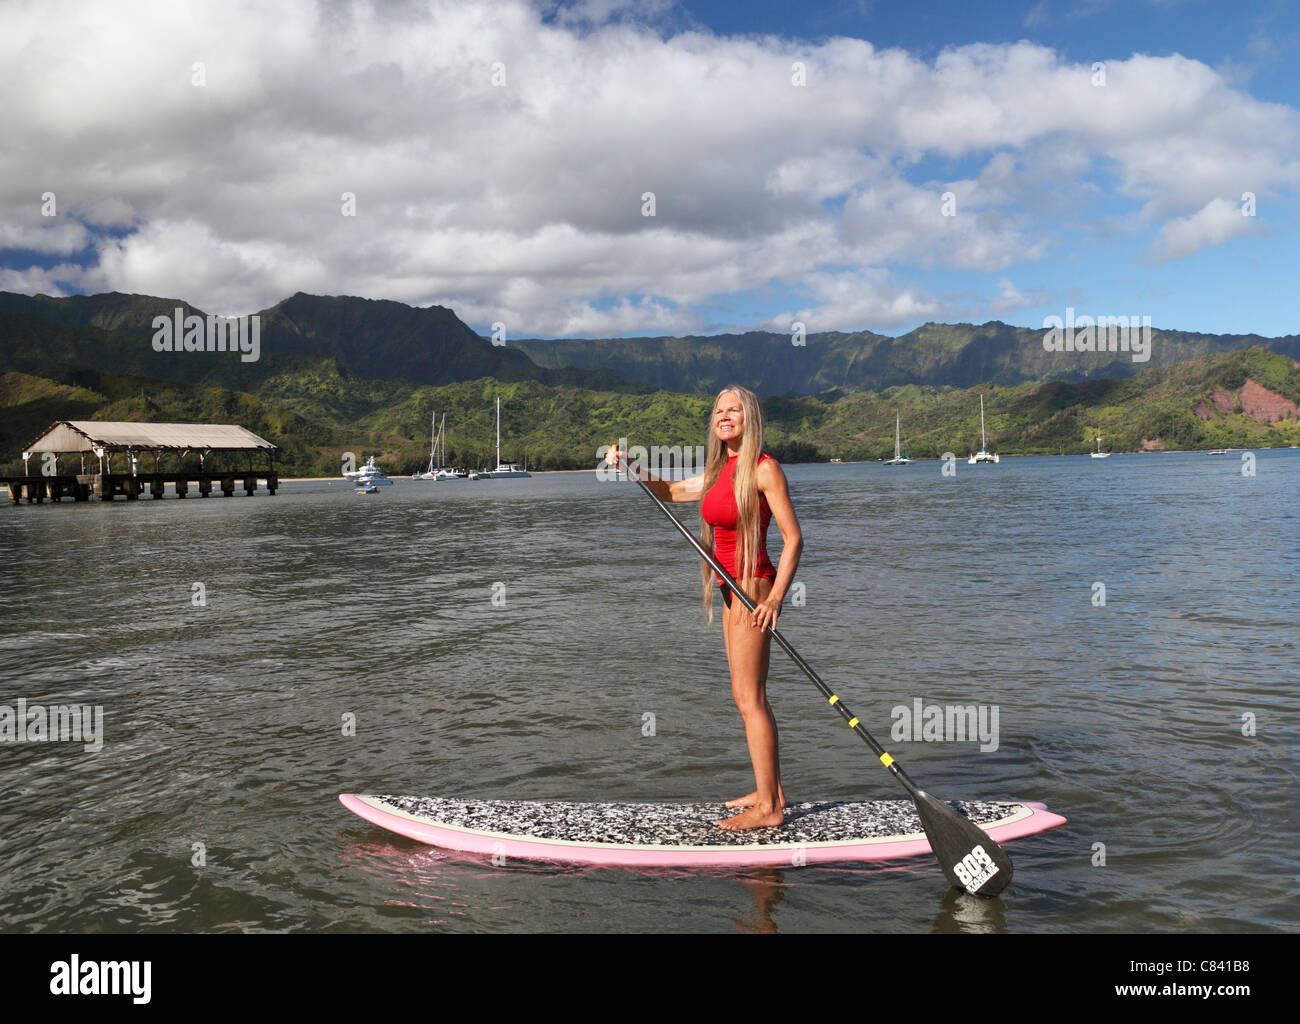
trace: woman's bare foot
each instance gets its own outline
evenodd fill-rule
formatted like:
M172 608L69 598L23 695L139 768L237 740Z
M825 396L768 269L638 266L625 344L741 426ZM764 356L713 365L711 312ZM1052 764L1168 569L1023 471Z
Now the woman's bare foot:
M772 808L765 810L758 806L754 806L731 818L716 823L720 828L735 831L757 828L781 826L784 822L785 818L783 810L779 808Z
M756 791L742 797L727 801L724 806L740 808L746 808L754 806L758 801L758 795ZM784 796L783 790L778 789L778 793L780 804L782 808L788 806L788 802Z

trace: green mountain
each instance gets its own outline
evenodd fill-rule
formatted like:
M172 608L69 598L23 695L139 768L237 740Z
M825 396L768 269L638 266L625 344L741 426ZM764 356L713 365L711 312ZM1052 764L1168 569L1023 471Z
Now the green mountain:
M33 374L0 368L0 472L21 473L20 450L52 421L67 418L240 423L282 447L275 463L285 475L338 476L344 451L360 459L374 453L388 473L409 474L428 459L430 413L446 414L450 461L471 469L494 463L495 398L502 397L503 457L546 469L591 468L599 446L624 436L634 445L694 446L703 443L713 395L658 392L643 394L487 378L437 386L399 379L374 379L349 374L336 359L323 359L267 377L248 392L75 367ZM957 388L910 385L873 392L835 390L816 396L774 396L763 399L768 446L782 461L883 458L892 455L895 411L902 416L903 449L916 458L969 454L979 443L979 393L985 396L990 447L1004 455L1082 453L1091 449L1098 432L1113 450L1300 445L1300 363L1260 347L1146 369L1127 379Z
M904 448L914 457L966 454L978 445L978 392L985 393L990 446L1006 455L1088 451L1098 433L1116 450L1300 444L1300 388L1295 337L1244 347L1251 337L1155 332L1149 364L1105 354L1047 352L1042 333L1000 325L926 325L898 339L867 333L810 335L806 346L792 345L786 335L758 334L702 339L618 339L602 342L528 342L501 347L477 336L448 310L352 298L296 295L261 312L260 358L246 363L237 352L154 351L153 317L202 312L177 299L118 294L57 298L0 293L0 458L7 473L19 473L21 448L57 418L237 422L282 446L276 464L288 475L338 475L343 454L376 455L391 473L409 473L428 459L431 412L446 413L449 458L470 469L494 463L494 399L503 398L503 457L542 468L590 467L598 446L621 436L635 443L694 447L702 442L713 394L728 380L754 385L763 397L770 448L784 460L867 459L891 455L895 412L902 416Z
M902 449L914 458L936 458L948 451L963 458L978 449L980 440L979 395L984 394L989 449L1007 455L1081 454L1091 450L1099 433L1107 450L1126 451L1169 449L1277 447L1300 444L1300 363L1258 346L1241 351L1201 357L1170 366L1149 368L1122 380L1059 381L1006 387L991 385L961 390L912 386L843 394L831 401L811 404L806 398L772 400L763 407L774 406L774 433L781 439L788 424L798 422L798 429L788 436L824 455L852 459L892 458L895 411L901 416Z
M69 365L239 390L259 390L269 379L291 373L333 372L372 379L404 379L435 386L489 377L502 381L537 381L547 385L642 393L659 390L690 394L714 394L728 383L744 383L764 395L818 394L830 389L877 390L908 385L966 388L986 383L1010 387L1033 382L1123 379L1146 369L1258 345L1300 359L1300 335L1267 340L1254 335L1218 335L1152 330L1150 361L1136 362L1124 352L1048 352L1043 345L1045 330L1013 327L997 321L981 324L926 324L896 339L871 332L810 334L800 346L789 335L767 332L701 337L576 340L522 340L499 346L476 334L445 307L416 308L395 301L297 294L260 312L260 358L247 363L234 353L155 352L151 344L154 316L172 316L179 306L188 315L207 315L182 300L116 293L58 298L0 292L0 343L5 347L4 368L34 374Z
M163 380L255 391L269 379L288 373L316 373L327 364L343 374L378 379L406 379L434 385L489 376L502 381L535 380L557 386L577 386L645 392L646 385L629 385L607 370L549 369L537 366L524 354L481 338L444 307L417 308L391 301L298 294L256 314L260 319L258 359L246 362L238 352L156 351L152 343L154 317L174 318L175 311L206 318L207 314L182 300L116 293L58 298L0 292L0 368L34 374L72 365Z
M1128 352L1048 352L1043 346L1045 330L1012 327L996 320L982 325L928 323L896 339L869 332L808 334L803 345L793 344L791 335L767 332L701 337L576 340L521 340L510 343L542 367L606 368L620 377L672 391L715 394L730 383L747 385L760 394L818 394L830 388L874 390L907 385L967 388L986 382L1006 386L1053 380L1117 379L1130 377L1148 367L1170 365L1193 358L1260 345L1300 359L1300 335L1268 340L1254 335L1217 335L1151 330L1150 361L1136 362Z

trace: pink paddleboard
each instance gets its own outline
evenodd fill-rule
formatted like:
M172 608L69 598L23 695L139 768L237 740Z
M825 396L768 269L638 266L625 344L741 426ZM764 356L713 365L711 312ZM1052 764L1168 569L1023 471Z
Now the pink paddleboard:
M828 862L888 860L926 855L931 849L911 800L805 803L787 807L785 826L734 833L717 828L716 822L737 812L717 804L640 804L504 801L342 794L343 806L378 826L419 841L451 850L534 860L618 866L722 866L755 865L792 866ZM1042 803L966 801L953 804L999 843L1031 835L1064 824L1067 819L1048 811Z

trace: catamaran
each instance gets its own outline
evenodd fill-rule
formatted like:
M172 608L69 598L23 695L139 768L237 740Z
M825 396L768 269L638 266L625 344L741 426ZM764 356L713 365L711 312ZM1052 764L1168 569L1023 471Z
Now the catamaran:
M445 412L435 432L431 427L431 453L428 470L423 473L417 473L412 476L413 480L437 481L463 479L466 475L463 470L454 469L446 465L445 426ZM437 454L441 442L442 464L437 464ZM437 417L435 412L432 417L436 421Z
M999 463L1000 459L999 454L988 453L985 428L983 395L980 396L981 406L981 450L968 459L968 465L975 465L981 463Z
M1097 447L1096 450L1090 453L1090 456L1097 459L1110 457L1111 452L1101 452L1100 445L1101 436L1099 434L1096 439L1097 443Z
M900 443L900 430L901 414L896 413L896 435L895 454L894 458L885 462L885 464L890 466L911 464L912 460L905 455L901 454Z
M438 433L436 426L437 415L435 411L431 416L431 452L428 471L412 474L412 480L436 480L435 460L438 449Z
M500 400L498 396L497 401L497 436L496 440L497 462L496 468L490 472L480 472L474 479L522 478L532 476L526 470L520 469L517 463L502 463L500 455Z

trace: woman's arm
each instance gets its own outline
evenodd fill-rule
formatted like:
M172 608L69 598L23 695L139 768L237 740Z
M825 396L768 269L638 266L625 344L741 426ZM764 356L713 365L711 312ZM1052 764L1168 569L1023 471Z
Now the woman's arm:
M638 472L637 467L628 458L626 452L622 451L615 444L610 446L605 458L606 464L617 467L620 461L625 463L629 472L645 482L660 499L669 502L693 502L700 501L702 497L703 474L677 481L666 481L652 476L648 471Z
M782 535L783 547L775 581L768 597L758 603L756 612L751 616L751 624L759 628L775 627L784 597L792 583L803 548L802 534L788 492L788 485L783 472L774 458L761 462L757 468L757 488L766 499Z

